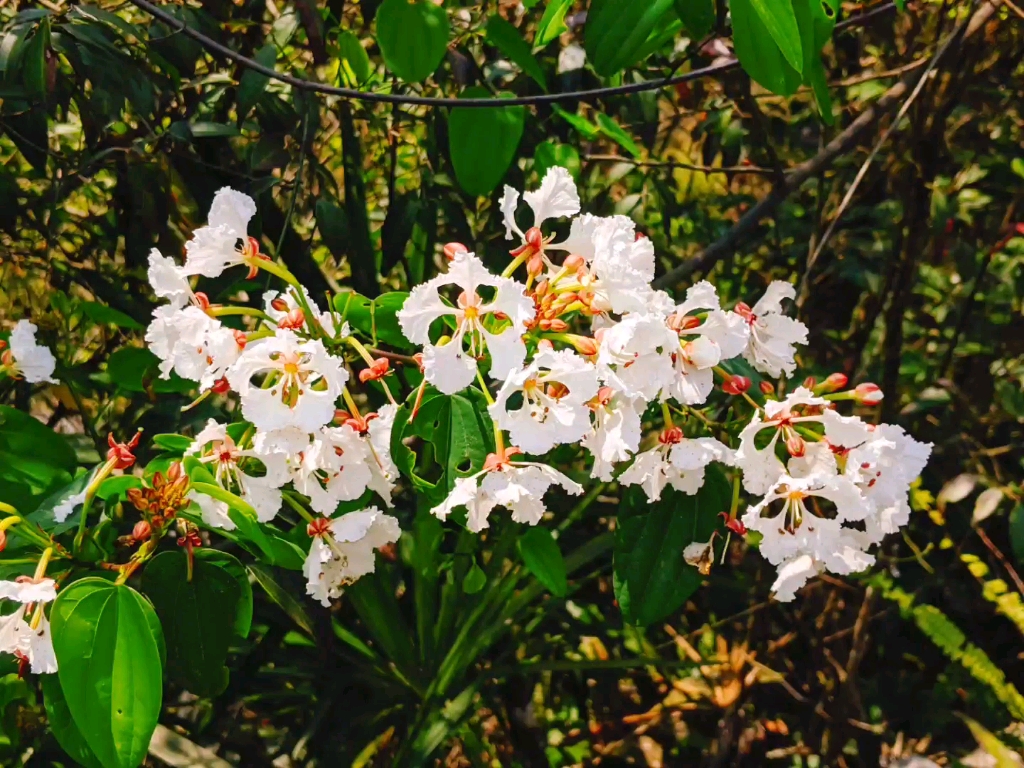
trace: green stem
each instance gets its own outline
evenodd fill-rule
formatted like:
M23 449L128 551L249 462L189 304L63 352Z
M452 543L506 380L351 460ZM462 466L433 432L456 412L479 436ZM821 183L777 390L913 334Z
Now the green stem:
M211 307L207 310L207 314L216 317L240 315L256 317L266 322L272 323L273 321L266 313L261 310L252 307L230 306L219 306L215 307Z
M314 522L314 517L300 502L297 498L294 498L292 493L285 491L283 494L283 498L288 505L308 523Z
M100 468L87 486L80 516L79 526L74 541L74 548L76 552L80 550L84 540L88 515L94 498L98 490L99 485L109 476L115 465L115 459L108 459Z
M583 513L595 502L601 493L608 485L608 483L602 482L591 488L581 500L577 503L566 517L558 526L557 530L561 532L582 517Z

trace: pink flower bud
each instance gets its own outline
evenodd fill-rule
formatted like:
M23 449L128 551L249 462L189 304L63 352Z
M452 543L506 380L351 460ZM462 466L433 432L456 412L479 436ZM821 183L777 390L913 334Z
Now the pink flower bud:
M659 442L666 445L670 445L680 443L684 439L684 435L681 429L677 426L666 427L659 436Z
M767 396L775 394L775 388L773 384L763 379L759 384L759 388L762 393Z
M804 456L806 452L806 444L803 438L795 433L791 433L786 440L786 446L787 450L792 457L798 458Z
M571 254L563 261L563 268L571 271L575 271L580 267L585 265L585 259L581 256L577 254Z
M803 385L805 388L813 390L818 382L814 376L809 376L804 379Z
M721 384L721 390L730 395L739 395L748 391L752 384L751 380L747 377L738 375L733 375L732 377Z
M443 252L445 257L448 261L452 261L458 253L469 253L468 249L464 244L457 242L449 242L443 246Z
M525 234L525 241L530 247L536 251L542 250L544 244L543 235L541 231L538 227L531 227Z
M870 383L861 383L854 390L854 398L857 403L865 405L876 405L883 400L884 394L880 388L876 384Z
M137 542L143 542L148 540L152 534L152 529L149 523L144 520L139 520L134 526L132 532L132 539Z
M827 392L834 392L844 388L848 383L849 380L847 375L840 372L836 372L828 376L822 384L822 391Z

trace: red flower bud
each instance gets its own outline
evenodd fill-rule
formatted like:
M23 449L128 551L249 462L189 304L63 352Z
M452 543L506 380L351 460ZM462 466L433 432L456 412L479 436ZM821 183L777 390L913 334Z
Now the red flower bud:
M680 427L674 426L665 428L659 436L659 442L666 445L670 445L680 443L684 439L684 435Z
M550 320L550 330L558 333L562 333L568 330L569 326L565 321L558 318Z
M213 384L211 388L212 391L217 394L224 394L230 391L231 387L226 377L222 377Z
M369 381L380 379L389 373L390 363L388 359L384 357L376 358L370 367L359 372L359 378L360 382L365 383Z
M571 254L563 261L563 268L574 272L580 267L585 265L585 259L581 256L577 254Z
M875 405L882 401L884 395L881 389L876 384L870 383L861 383L854 390L854 398L857 403L867 405Z
M458 253L468 253L469 249L464 244L457 242L449 242L444 245L443 250L444 256L448 261L452 261Z
M301 308L296 308L289 310L285 317L278 321L278 327L282 329L298 330L304 326L306 318Z
M194 295L199 306L204 312L210 308L211 304L208 297L205 293L201 292L196 292Z
M540 274L543 270L544 266L544 261L540 253L535 253L534 255L530 256L526 263L527 273L535 276Z
M243 331L235 329L233 331L233 335L237 346L240 351L246 347L248 340L246 335Z
M7 535L5 530L0 530L0 552L2 552L6 549L7 543Z
M849 380L847 375L837 371L836 373L830 374L824 381L821 388L823 392L834 392L844 388L848 383Z
M745 536L748 532L746 527L742 521L737 518L731 518L727 512L719 512L719 516L723 518L723 523L726 528L732 532L740 536Z
M143 542L148 540L152 534L152 529L149 522L140 519L134 526L132 532L132 539L137 542Z
M786 446L787 450L792 457L798 458L804 456L806 452L806 444L803 438L795 433L791 433L786 440Z
M751 380L747 377L738 375L733 375L732 377L721 384L721 389L726 393L730 395L739 395L748 391L752 384Z
M327 518L321 517L310 522L307 527L307 532L309 536L314 537L323 536L329 531L332 521Z
M579 353L585 356L592 356L598 354L598 347L597 343L593 338L577 335L573 335L570 340L572 344Z
M762 393L767 396L770 395L774 395L775 391L775 386L766 380L762 380L759 384L759 388Z
M536 251L542 250L544 243L543 235L539 227L531 227L525 234L525 240L528 245Z
M271 306L275 311L282 312L289 312L289 306L287 302L281 297L277 297L271 301Z

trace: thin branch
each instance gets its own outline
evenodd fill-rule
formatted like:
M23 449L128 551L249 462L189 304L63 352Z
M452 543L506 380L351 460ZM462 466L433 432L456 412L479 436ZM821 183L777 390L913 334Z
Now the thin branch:
M587 154L582 157L585 161L608 162L619 162L641 167L654 167L677 168L709 173L740 174L746 173L764 175L775 175L775 170L756 166L740 166L718 167L692 164L673 161L647 160L638 160L628 157L610 154Z
M323 84L277 71L241 54L203 34L148 0L129 0L132 4L168 25L173 30L184 34L200 43L206 51L222 56L250 70L305 91L322 93L373 103L392 103L436 107L480 107L530 105L565 102L578 100L588 102L613 96L656 90L716 75L739 68L739 62L734 60L693 70L688 73L644 82L594 89L508 98L475 98L429 97L370 92ZM836 30L860 25L878 14L892 10L896 3L889 2L877 8L846 20L836 25Z

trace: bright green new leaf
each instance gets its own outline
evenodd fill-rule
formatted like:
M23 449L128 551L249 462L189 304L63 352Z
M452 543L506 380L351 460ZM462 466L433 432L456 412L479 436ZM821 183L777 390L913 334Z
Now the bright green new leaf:
M240 124L245 119L264 93L269 83L270 78L266 75L254 70L246 69L239 81L236 100L237 108L237 117ZM254 59L260 64L269 68L273 68L277 58L277 46L273 43L267 43L256 52Z
M589 61L599 75L609 77L636 63L650 35L657 30L665 15L673 7L673 0L592 0L588 13L585 29L584 46Z
M190 691L200 695L217 695L227 686L228 674L224 665L231 639L248 635L252 614L252 591L242 565L231 555L214 549L200 548L194 552L192 579L188 580L188 559L184 551L167 551L156 556L147 566L143 574L143 590L151 600L165 630L168 654L167 673Z
M487 195L497 187L504 177L516 154L525 124L526 109L522 105L508 107L452 108L449 118L449 149L457 180L464 190L473 195ZM484 88L473 87L465 90L461 96L468 98L490 96Z
M441 63L447 50L449 35L449 23L445 9L427 0L384 0L376 13L377 41L386 65L390 71L408 83L417 83L429 77Z
M783 95L789 95L795 92L801 83L802 56L798 58L795 67L789 63L770 33L750 0L730 0L730 5L735 53L743 68L751 78L770 91ZM797 41L799 44L799 29L797 29Z
M486 38L489 43L497 48L501 53L518 66L546 91L547 85L543 69L533 54L531 49L514 26L499 15L495 14L488 21L485 27Z
M700 39L706 37L714 27L716 20L715 0L675 0L675 10L690 36Z
M538 527L533 527L526 530L520 537L517 543L519 551L528 570L555 596L564 597L567 591L566 567L559 547L549 529Z
M567 29L564 20L566 14L571 7L572 0L549 0L544 13L539 23L535 34L534 45L535 50L545 46Z
M71 717L92 752L105 768L137 768L147 754L150 739L157 723L162 701L163 642L158 619L149 601L129 587L91 576L73 583L61 590L51 612L53 645L59 667L59 679Z
M347 30L339 33L337 40L337 54L345 77L351 80L349 84L353 87L361 85L369 79L372 71L370 59L365 49L361 44L359 38L353 33Z
M603 113L599 112L596 115L597 122L601 130L607 137L612 139L635 158L639 158L642 155L640 149L630 135L610 117Z
M58 676L54 674L46 674L39 677L43 695L48 727L64 751L78 764L87 768L103 768L102 764L92 751L71 715Z
M601 135L602 131L598 126L578 114L569 112L555 103L552 110L577 130L582 135L584 139L592 140Z
M718 512L728 508L731 488L723 474L713 466L707 469L704 485L696 495L684 494L669 487L664 490L659 501L650 503L644 492L637 488L629 489L620 508L613 561L615 594L626 621L645 626L661 620L680 607L699 586L702 578L697 569L683 561L683 550L689 543L708 540L718 524Z

